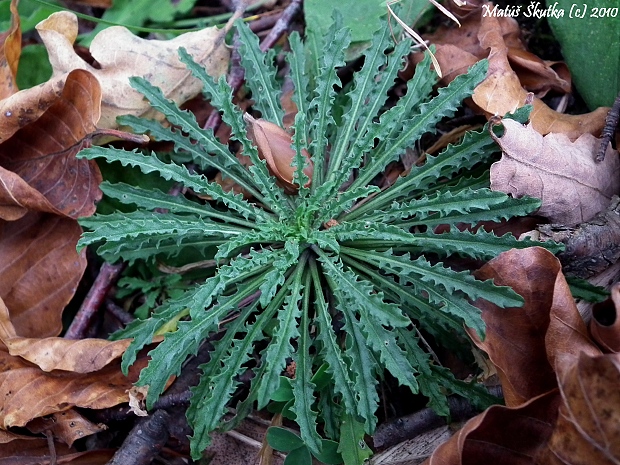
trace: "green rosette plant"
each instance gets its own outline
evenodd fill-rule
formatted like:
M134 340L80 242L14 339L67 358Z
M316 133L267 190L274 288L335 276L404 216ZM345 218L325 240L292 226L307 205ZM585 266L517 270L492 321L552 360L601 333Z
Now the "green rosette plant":
M197 261L215 257L219 264L213 275L155 309L150 318L136 321L113 337L134 338L123 359L124 371L135 361L137 353L158 334L164 334L137 384L149 386L147 405L150 409L163 391L170 376L179 374L186 359L197 352L205 340L219 332L203 350L210 350L210 361L202 366L201 382L193 388L187 418L194 431L190 446L195 460L209 444L212 430L232 428L254 407L263 408L289 388L289 395L280 410L296 421L304 446L317 457L335 440L345 463L359 463L370 454L362 438L377 428L378 383L389 373L398 383L429 398L429 405L442 415L448 415L447 394L464 394L480 405L491 399L482 388L458 380L433 357L423 335L431 336L436 343L451 346L464 337L464 325L484 336L484 323L472 300L486 299L502 307L520 307L523 299L510 289L475 279L468 271L456 271L445 263L456 256L487 260L508 249L528 247L534 243L463 226L486 221L499 221L537 210L540 201L530 198L515 199L490 189L482 166L490 162L496 147L486 128L470 134L381 190L374 180L424 135L435 132L438 121L452 116L485 75L487 63L483 60L431 97L436 78L428 57L418 65L404 96L387 106L388 94L411 47L407 39L395 45L388 25L376 33L351 86L344 92L338 75L350 37L337 17L320 51L305 50L298 34L292 33L287 58L297 111L286 148L291 151L293 178L285 191L270 172L259 137L248 138L248 126L259 121L268 145L272 133L282 135L281 81L277 80L273 54L261 54L257 39L243 22L237 23L247 87L252 94L254 118L247 116L232 102L232 91L224 78L215 81L181 49L181 60L204 85L204 94L218 110L249 163L241 163L230 147L199 126L191 113L179 109L145 79L133 78L132 83L169 122L169 126L127 115L119 122L158 141L172 141L177 152L193 161L196 171L142 152L96 147L80 151L80 157L120 162L184 185L194 196L172 197L160 191L121 183L101 185L104 194L137 207L134 212L95 216L80 220L86 231L78 246L97 245L97 252L108 261L195 256ZM227 191L201 173L214 169L243 189L247 197ZM251 379L242 390L239 378ZM234 405L235 416L223 420ZM282 377L288 366L290 378Z

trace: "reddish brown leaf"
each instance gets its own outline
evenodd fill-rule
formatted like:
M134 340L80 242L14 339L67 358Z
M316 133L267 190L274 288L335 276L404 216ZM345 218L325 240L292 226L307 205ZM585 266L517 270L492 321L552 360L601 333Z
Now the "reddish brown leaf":
M38 433L51 434L59 441L70 446L77 440L102 431L106 429L104 425L98 425L91 422L78 413L73 409L41 418L37 418L27 424L27 429L33 433Z
M32 187L18 175L0 166L0 220L14 221L21 218L31 210L50 213L59 213L42 194Z
M17 6L18 0L11 0L10 6L11 16L11 26L9 30L0 34L0 42L2 45L0 48L0 100L1 100L13 94L17 91L16 78L20 54L21 54L21 42L22 38L19 14L17 10Z
M556 354L565 352L576 353L582 350L594 355L600 352L587 337L586 328L577 310L561 270L560 262L549 252L543 248L536 247L520 250L512 250L501 254L475 273L479 279L493 279L496 284L510 286L526 300L522 308L502 309L486 301L478 301L477 305L482 311L482 316L487 326L487 333L484 341L477 340L473 331L468 331L478 346L487 352L491 360L497 367L507 405L514 407L557 387L553 364Z
M62 311L73 295L86 265L85 253L77 254L75 247L82 230L75 220L49 214L42 214L32 212L16 222L0 222L0 296L10 310L11 320L18 335L24 337L40 337L57 336L62 329L61 320Z
M501 121L504 128L504 136L495 139L501 147L503 152L502 159L492 165L490 173L491 177L491 188L511 194L516 197L527 195L542 199L542 206L536 213L547 218L552 222L568 225L586 222L608 206L612 196L620 192L620 160L611 147L608 147L608 154L603 162L596 162L594 156L601 142L590 134L584 134L572 143L565 134L549 134L543 137L530 125L524 126L513 120L505 119Z
M98 187L102 179L96 163L85 159L76 159L75 155L82 147L88 134L94 132L100 115L101 90L97 79L91 74L82 70L75 70L68 75L62 93L52 106L35 121L19 130L14 136L0 145L0 165L18 175L33 188L42 193L56 209L63 214L73 218L93 214L95 209L95 202L101 198L101 193Z
M255 119L246 112L244 118L248 124L248 137L256 144L260 158L265 160L270 171L273 175L277 177L288 191L294 191L299 187L293 183L293 178L296 168L291 166L295 156L295 151L291 146L293 137L278 125L262 119ZM303 154L308 163L304 169L304 172L311 180L313 171L313 165L308 153L304 149ZM309 179L306 187L311 183Z
M514 408L499 406L493 406L469 421L448 441L437 448L431 457L422 465L473 465L490 464L513 465L533 465L533 459L540 447L544 445L552 433L560 400L557 390L553 390L537 397L526 403Z
M605 351L612 352L620 352L620 283L617 283L610 289L611 297L608 301L595 305L593 309L593 314L589 326L590 333L592 337Z
M593 356L583 353L577 357L571 356L558 358L557 366L560 390L562 398L557 424L546 448L540 454L536 463L543 465L567 464L574 465L611 465L620 463L620 388L620 354L612 354Z

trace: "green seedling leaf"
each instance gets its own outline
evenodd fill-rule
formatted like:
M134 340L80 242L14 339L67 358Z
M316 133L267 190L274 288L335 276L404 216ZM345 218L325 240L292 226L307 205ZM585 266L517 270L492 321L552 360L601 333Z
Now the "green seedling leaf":
M284 452L289 452L304 446L304 443L299 436L284 428L280 427L268 427L266 438L268 443L273 449Z
M314 454L319 461L329 465L338 465L343 463L342 455L338 452L338 443L334 441L328 440L322 440L322 445L321 452L317 454Z
M555 9L564 13L562 17L548 17L550 26L562 48L562 53L571 73L575 86L591 110L604 106L611 106L620 90L620 0L601 0L591 3L577 3L570 0L546 0L548 6L555 4Z
M290 380L291 379L286 377L282 376L280 378L280 383L278 388L270 394L270 400L277 402L287 402L293 399L293 392Z
M284 465L312 465L312 457L310 451L307 447L304 446L291 451L287 456L283 464Z

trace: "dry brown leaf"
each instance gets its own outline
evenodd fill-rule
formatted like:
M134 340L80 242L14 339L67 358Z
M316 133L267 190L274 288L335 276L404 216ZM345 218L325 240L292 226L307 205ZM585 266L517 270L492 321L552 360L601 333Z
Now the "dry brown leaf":
M422 465L473 465L490 464L513 465L534 465L533 458L541 446L543 446L551 435L556 418L560 399L556 389L532 399L528 402L517 407L492 406L484 412L468 421L450 440L438 447L430 458Z
M537 458L537 463L541 465L558 465L562 464L579 465L613 465L620 463L620 388L620 354L611 354L592 356L582 353L578 357L572 356L558 358L557 368L562 402L559 408L558 420L553 433L547 445Z
M489 58L489 68L486 79L477 87L472 98L476 105L489 116L505 114L523 106L529 92L535 92L537 97L541 97L551 90L565 93L570 91L570 78L565 66L556 62L544 61L527 51L519 37L520 31L518 23L513 18L482 15L482 4L478 3L475 8L463 19L461 29L455 26L439 28L437 32L424 37L437 46L436 56L444 73L444 84L448 83L458 75L466 72L468 67L483 58ZM551 132L565 133L572 141L584 133L599 134L604 124L607 108L600 108L590 113L582 115L569 115L556 112L550 108L538 98L534 98L531 120L534 128L543 135ZM493 4L485 3L492 8Z
M291 165L295 156L295 150L291 147L292 141L291 135L277 125L263 119L255 119L246 112L244 118L248 125L248 136L257 146L259 157L265 160L270 171L283 185L287 191L295 191L298 186L292 182L296 168ZM302 153L307 162L304 172L309 179L305 187L308 187L313 173L313 165L309 155L305 149Z
M551 222L569 225L587 221L609 205L611 197L620 191L620 159L609 146L605 161L599 163L595 161L595 152L598 147L599 140L589 134L584 134L572 143L565 134L549 134L543 137L530 125L524 126L514 120L504 119L502 123L504 127L504 135L496 140L503 150L502 159L491 166L491 189L505 192L517 197L528 195L542 199L542 207L537 211L539 215L547 217Z
M19 59L21 52L21 33L19 17L17 9L17 0L12 0L10 6L12 22L9 31L1 34L0 39L2 46L0 50L0 142L9 138L20 128L39 117L53 102L61 94L64 80L55 79L34 88L19 92L15 81Z
M28 423L27 428L30 432L37 434L38 433L51 434L57 439L71 447L75 441L90 435L98 433L106 429L105 425L97 425L88 420L73 409L67 411L56 413L43 418L38 418Z
M77 254L75 247L81 233L81 229L75 220L64 218L57 215L43 214L32 212L17 221L0 222L0 296L10 310L11 320L18 334L23 337L45 337L58 335L62 329L61 316L62 311L72 297L86 265L85 253Z
M12 356L18 356L36 365L44 371L63 370L78 373L88 373L98 371L115 359L119 358L124 352L129 344L129 340L110 341L103 339L92 339L72 340L55 337L39 338L27 338L18 336L13 325L10 320L9 312L4 302L0 298L0 342L4 344Z
M137 366L131 368L128 378L121 373L119 361L115 361L97 372L83 374L57 370L50 372L44 372L38 367L18 357L11 356L4 348L0 347L0 384L3 389L3 394L0 398L0 428L5 429L16 426L24 426L33 419L79 407L94 409L108 408L128 401L127 391L137 379L137 374L146 364L146 359L138 360Z
M486 301L477 301L487 328L487 334L484 342L477 339L474 331L469 331L477 345L488 353L491 360L497 367L507 405L514 407L556 387L556 378L550 356L565 351L565 343L574 344L574 350L585 350L593 354L600 353L588 339L586 328L576 308L557 259L548 250L538 247L521 250L513 250L500 254L475 273L478 279L493 279L496 284L510 286L526 300L523 308L502 309Z
M4 99L17 91L16 77L21 49L21 44L22 38L19 15L17 9L18 0L11 0L10 6L11 16L11 25L9 30L0 34L0 43L2 44L0 48L0 100Z
M60 78L52 79L38 86L15 93L0 102L0 143L8 139L21 128L34 121L52 105L61 94L66 76Z
M77 19L73 13L64 11L55 13L40 23L36 27L47 49L53 69L53 79L62 76L75 69L86 69L98 78L102 89L102 112L98 128L117 128L116 116L129 114L162 120L163 116L151 107L142 95L130 86L128 77L141 76L162 90L165 96L179 105L202 92L202 83L178 60L178 48L183 47L193 56L195 61L204 67L211 76L218 77L225 73L228 67L229 53L224 42L225 32L214 27L183 34L171 40L148 40L137 37L124 27L114 26L101 31L91 43L90 52L99 65L100 70L91 66L75 53L73 46L78 30Z
M94 161L74 158L86 142L85 138L96 130L96 125L100 115L101 91L98 81L92 74L82 70L76 70L68 74L62 93L50 107L37 119L16 132L11 138L0 145L0 166L16 174L32 188L44 196L55 209L57 213L74 218L90 215L95 212L95 202L99 200L102 194L98 187L102 180L98 167ZM33 205L32 196L39 200L32 192L27 192L23 184L12 179L7 182L0 179L3 189L2 204L14 209L27 206L28 210L50 211L45 204L40 209ZM12 192L8 186L19 188L19 192ZM27 208L22 208L24 214Z
M46 112L16 132L0 146L0 218L7 221L0 221L0 253L3 258L0 268L0 295L10 309L12 321L21 337L45 337L58 335L61 329L60 314L73 295L86 264L84 253L78 254L74 248L82 232L74 218L92 214L95 209L95 202L102 197L98 186L102 178L95 162L75 158L86 137L95 130L100 111L100 87L95 77L83 70L75 70L66 77L66 83L60 95L48 103Z
M610 300L594 306L592 317L589 324L590 333L593 339L607 352L620 352L620 283L615 283L610 290Z
M549 312L553 299L552 289L556 279L559 267L551 254L540 263L535 259L525 257L521 254L507 252L492 260L475 273L478 279L493 279L496 285L518 285L514 290L525 298L526 304L521 308L502 309L486 301L478 301L475 305L482 310L482 317L487 327L485 341L480 341L476 336L475 331L468 331L478 347L485 351L497 369L507 406L513 407L556 387L555 375L546 355L544 340L549 323ZM537 254L534 248L528 255Z
M489 57L489 67L486 79L475 89L472 99L477 105L490 115L502 115L515 110L523 105L529 92L523 88L518 76L511 67L508 57L508 49L498 30L497 18L489 15L481 19L480 29L478 35L481 46L490 50ZM565 134L571 139L576 139L584 133L597 134L602 130L607 109L600 108L591 113L583 115L569 115L556 112L551 109L536 97L533 103L534 108L530 116L531 122L535 130L544 135L552 132Z

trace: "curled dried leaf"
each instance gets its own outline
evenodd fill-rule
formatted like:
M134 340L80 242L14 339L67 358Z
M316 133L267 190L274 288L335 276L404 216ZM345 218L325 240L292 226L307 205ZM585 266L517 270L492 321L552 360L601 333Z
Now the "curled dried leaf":
M248 137L256 144L260 158L265 160L271 173L278 179L286 190L290 192L296 191L298 186L292 182L296 167L291 166L295 156L295 150L291 147L292 141L291 135L282 128L275 124L260 118L256 119L246 113L244 118L248 125ZM307 162L303 172L311 179L313 174L313 165L309 155L305 149L302 152ZM309 180L304 188L309 186L310 182Z
M616 283L611 289L611 300L595 306L593 310L593 317L589 325L590 334L600 347L609 352L620 352L620 318L618 318L618 308L620 308L620 283Z

